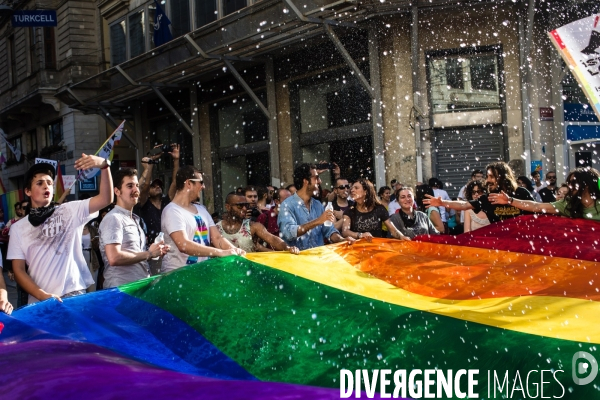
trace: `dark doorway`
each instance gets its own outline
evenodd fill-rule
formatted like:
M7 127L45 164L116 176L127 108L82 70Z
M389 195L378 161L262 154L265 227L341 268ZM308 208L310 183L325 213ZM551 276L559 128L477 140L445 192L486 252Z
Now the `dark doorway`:
M575 162L576 168L579 168L592 167L592 153L590 152L576 152L575 155Z
M341 171L341 176L352 182L362 177L367 178L373 182L374 180L374 171L373 152L372 137L367 136L330 142L330 161L339 164Z
M270 160L268 152L263 152L259 153L246 155L246 167L247 181L248 185L253 185L266 187L271 184L270 179L271 176L270 171Z

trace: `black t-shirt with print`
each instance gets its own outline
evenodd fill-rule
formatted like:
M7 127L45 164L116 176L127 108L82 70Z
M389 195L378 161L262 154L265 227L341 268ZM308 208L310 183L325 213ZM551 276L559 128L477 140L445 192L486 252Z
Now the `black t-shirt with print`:
M337 195L336 197L332 203L332 204L334 211L340 211L344 212L351 207L355 205L355 202L351 200L347 200L348 204L348 206L344 207L339 206L337 202Z
M482 195L476 200L469 201L473 207L473 211L477 213L483 210L491 222L496 222L522 215L531 214L530 212L526 212L519 209L518 208L508 204L503 205L490 203L488 199L488 195ZM513 193L508 195L516 199L534 201L533 197L527 189L520 187Z
M390 218L388 212L383 205L376 205L372 211L364 213L358 211L355 206L348 209L343 214L351 219L350 230L357 233L362 233L369 232L374 237L384 237L382 229L382 223Z

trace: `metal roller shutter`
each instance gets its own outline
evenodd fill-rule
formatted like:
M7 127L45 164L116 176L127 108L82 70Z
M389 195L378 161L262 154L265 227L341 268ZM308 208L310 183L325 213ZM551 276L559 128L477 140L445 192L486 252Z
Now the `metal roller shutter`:
M501 127L491 127L493 128L458 129L439 131L435 132L434 149L433 148L436 177L444 183L445 189L451 197L456 197L460 189L470 178L472 169L484 169L489 162L504 160L504 140Z

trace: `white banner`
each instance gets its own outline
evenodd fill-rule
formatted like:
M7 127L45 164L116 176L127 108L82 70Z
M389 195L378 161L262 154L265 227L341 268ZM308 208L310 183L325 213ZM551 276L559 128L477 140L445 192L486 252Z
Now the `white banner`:
M96 155L103 158L112 160L114 146L121 140L123 128L125 123L125 119L122 122L95 154ZM76 180L80 181L85 179L89 179L97 175L100 170L97 168L92 169L82 170L78 173Z
M54 166L55 170L59 169L58 168L58 162L54 160L40 158L36 158L35 160L35 164L44 163L50 164Z
M582 88L591 105L600 120L600 15L592 15L561 27L548 33L550 38Z
M64 175L62 176L63 180L63 184L65 189L73 187L72 186L76 180L76 176L74 175Z

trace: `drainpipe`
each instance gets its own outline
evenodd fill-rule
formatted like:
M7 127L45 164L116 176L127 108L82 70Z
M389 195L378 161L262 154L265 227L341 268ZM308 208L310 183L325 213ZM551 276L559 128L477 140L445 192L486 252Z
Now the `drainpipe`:
M412 22L411 39L412 82L413 98L413 107L415 112L419 109L418 100L418 96L419 60L418 20L418 7L415 3L411 9ZM421 141L421 129L420 131L421 116L419 115L414 125L415 146L416 158L416 164L417 182L423 182L422 154Z
M529 96L530 78L530 69L528 59L530 53L532 36L535 7L535 0L529 0L528 4L526 28L524 25L523 17L519 13L519 66L521 74L521 103L523 134L523 146L524 150L526 175L529 176L531 172L532 144L531 110L529 106L530 100Z

